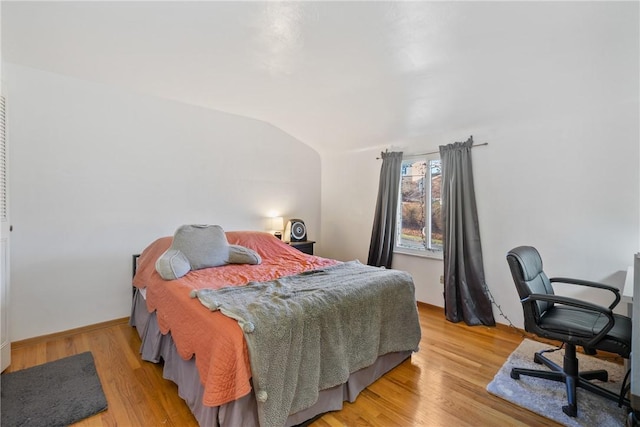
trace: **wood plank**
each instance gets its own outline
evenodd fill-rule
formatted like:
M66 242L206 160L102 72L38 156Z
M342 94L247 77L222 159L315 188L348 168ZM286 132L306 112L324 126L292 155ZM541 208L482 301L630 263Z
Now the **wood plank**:
M312 427L410 425L415 426L449 425L462 426L493 425L523 426L528 425L559 426L554 422L509 403L488 393L485 388L510 354L527 334L520 330L502 325L495 327L471 327L446 321L442 308L419 303L422 337L419 351L410 358L363 391L354 403L345 403L343 410L326 414L312 423ZM127 318L24 341L12 346L12 363L6 373L87 351L92 351L109 406L107 411L77 423L75 427L131 426L145 426L154 425L196 427L197 423L184 402L178 397L176 384L162 378L162 365L141 361L139 353L140 343L136 330L127 324ZM608 360L620 362L619 358L609 355Z

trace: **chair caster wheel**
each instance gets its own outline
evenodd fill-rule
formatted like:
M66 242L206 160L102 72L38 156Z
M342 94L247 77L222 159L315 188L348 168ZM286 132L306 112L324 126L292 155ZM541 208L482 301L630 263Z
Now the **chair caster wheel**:
M576 417L577 415L577 405L568 405L562 407L563 412L570 417Z
M514 372L513 369L510 374L511 378L516 380L520 379L520 374L518 372Z

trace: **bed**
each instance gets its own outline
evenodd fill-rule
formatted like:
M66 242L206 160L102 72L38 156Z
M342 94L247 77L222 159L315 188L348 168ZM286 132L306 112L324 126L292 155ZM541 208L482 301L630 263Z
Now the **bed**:
M288 426L300 424L323 413L341 409L344 401L353 402L363 389L409 357L419 347L420 331L413 282L407 273L343 262L305 254L265 232L238 231L225 233L228 243L255 251L263 261L257 265L232 264L192 271L177 280L163 280L156 270L155 263L172 245L173 236L158 238L134 258L133 299L130 324L136 328L141 339L141 358L147 361L164 364L163 375L178 385L178 393L185 401L201 426ZM269 302L278 296L278 304L288 304L282 313L263 300L265 291L271 292ZM296 290L281 299L283 288ZM250 300L232 305L239 295ZM231 301L224 300L226 294L232 295ZM329 295L328 287L337 288ZM349 294L358 295L356 301Z

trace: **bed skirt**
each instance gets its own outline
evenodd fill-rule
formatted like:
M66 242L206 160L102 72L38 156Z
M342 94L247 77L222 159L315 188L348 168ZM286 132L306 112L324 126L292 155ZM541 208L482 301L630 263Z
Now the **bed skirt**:
M202 400L204 388L201 383L194 359L184 360L179 355L170 334L163 335L159 329L156 318L156 313L149 313L142 293L136 289L133 300L130 321L130 325L136 328L142 341L140 352L143 360L156 363L164 360L163 377L177 384L179 396L186 402L201 427L259 426L255 396L253 392L239 399L217 407L204 406ZM344 384L320 391L318 401L311 407L289 416L286 425L291 426L298 425L323 413L342 409L344 401L353 402L361 391L387 372L401 363L411 355L411 351L388 353L378 358L371 366L354 372Z

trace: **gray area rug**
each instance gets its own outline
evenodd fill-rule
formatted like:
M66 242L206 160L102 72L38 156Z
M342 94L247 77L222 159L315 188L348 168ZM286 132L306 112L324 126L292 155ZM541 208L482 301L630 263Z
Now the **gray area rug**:
M107 403L95 366L93 357L90 352L83 353L15 372L0 375L1 413L1 427L27 426L32 427L40 426L45 427L66 426L107 409Z
M574 418L568 416L562 412L562 406L567 404L566 389L564 383L523 376L518 380L511 379L510 372L512 367L519 367L535 369L546 369L545 365L540 365L533 362L533 354L538 350L553 348L553 346L526 339L520 345L509 357L487 388L489 392L508 401L537 413L567 426L625 426L626 409L617 407L617 403L598 396L579 388L577 392L578 416ZM608 383L596 382L603 387L619 393L624 376L624 368L620 365L605 361L578 353L580 371L600 369L606 369L610 375ZM546 357L561 365L564 349L551 353L545 353Z

